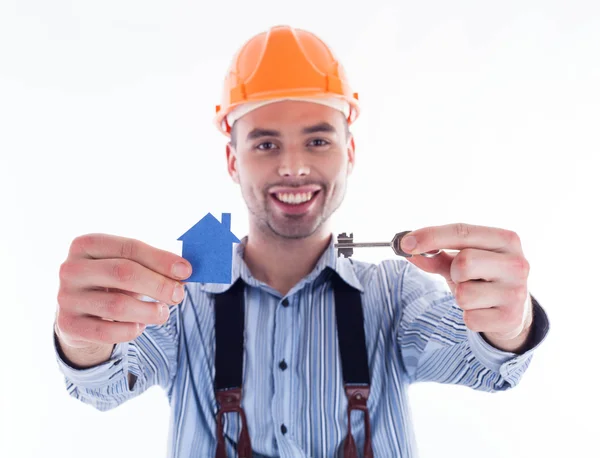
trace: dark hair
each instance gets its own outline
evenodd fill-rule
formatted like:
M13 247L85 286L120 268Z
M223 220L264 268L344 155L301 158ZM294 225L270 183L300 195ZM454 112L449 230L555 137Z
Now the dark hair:
M237 138L237 128L236 130L237 121L231 126L230 133L230 142L233 148L237 147L236 146Z
M230 142L233 148L237 147L236 146L237 140L237 131L236 124L237 126L237 121L231 126L230 133ZM346 118L344 116L344 122L346 138L347 139L349 138L351 134L348 122Z

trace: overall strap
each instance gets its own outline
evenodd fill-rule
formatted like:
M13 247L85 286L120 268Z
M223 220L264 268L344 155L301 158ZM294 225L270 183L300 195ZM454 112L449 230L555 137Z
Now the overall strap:
M244 294L246 286L242 279L238 279L226 292L215 295L215 335L216 339L215 358L215 391L218 407L216 419L217 427L217 439L216 458L227 458L223 428L223 415L227 412L236 412L241 416L242 428L238 442L237 452L240 458L251 458L252 451L245 413L242 408L243 363L245 318L244 314L245 308Z
M223 414L227 412L236 412L241 416L242 426L237 449L240 458L250 458L252 454L251 444L247 426L246 417L241 405L242 401L244 341L245 283L240 279L225 292L215 295L215 335L216 339L215 360L215 391L218 405L217 420L217 446L215 458L227 458L223 428ZM343 281L334 271L332 277L332 284L334 289L336 321L344 384L344 389L348 402L347 416L348 420L348 433L343 446L344 458L358 458L358 453L351 429L351 410L363 411L365 430L364 458L373 458L369 414L367 405L370 389L370 379L364 327L364 319L360 292Z
M335 297L335 308L338 339L341 359L345 393L348 401L347 415L348 431L343 447L344 453L344 458L358 458L358 453L351 429L351 410L363 411L365 433L364 458L373 458L371 439L370 421L367 403L370 391L370 378L364 326L364 318L360 291L349 285L334 272L332 276L332 281Z

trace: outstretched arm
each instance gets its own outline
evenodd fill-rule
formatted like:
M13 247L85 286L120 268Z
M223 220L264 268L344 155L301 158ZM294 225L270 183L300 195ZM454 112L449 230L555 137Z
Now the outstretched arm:
M440 279L421 270L410 263L399 260L398 265L399 282L395 284L395 296L400 313L395 334L403 363L409 382L433 381L441 383L465 385L478 390L493 392L505 390L516 386L530 363L535 350L545 338L549 329L549 323L545 312L534 298L533 322L528 333L528 339L520 354L503 350L491 345L481 333L468 328L463 319L464 311L458 304L454 296Z

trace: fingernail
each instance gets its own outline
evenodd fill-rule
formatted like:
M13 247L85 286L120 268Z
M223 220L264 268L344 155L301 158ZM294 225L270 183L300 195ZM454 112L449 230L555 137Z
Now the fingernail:
M417 245L417 241L415 237L413 236L407 236L402 239L401 245L402 249L402 250L406 252L410 252L414 250L415 249Z
M177 284L174 289L172 297L172 301L175 303L179 303L183 298L184 294L184 290L182 285L181 284Z
M187 278L189 275L189 268L185 263L181 262L178 262L173 265L172 271L173 275L179 278Z

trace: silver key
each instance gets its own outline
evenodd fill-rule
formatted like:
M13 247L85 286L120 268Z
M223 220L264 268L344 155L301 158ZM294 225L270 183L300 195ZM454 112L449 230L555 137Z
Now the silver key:
M411 257L414 255L404 252L401 248L401 241L404 236L413 231L407 230L396 234L391 242L378 242L358 243L354 243L352 233L349 237L346 233L339 234L337 240L339 241L334 246L346 257L350 257L353 253L352 248L359 247L391 247L396 255L406 257ZM420 256L431 258L436 256L441 253L442 250L438 250L434 252L419 253Z

